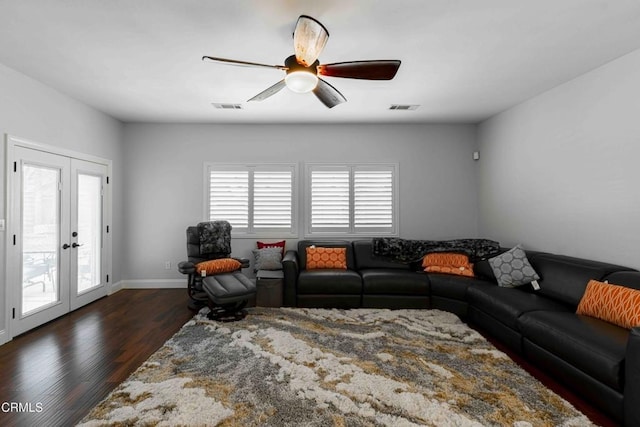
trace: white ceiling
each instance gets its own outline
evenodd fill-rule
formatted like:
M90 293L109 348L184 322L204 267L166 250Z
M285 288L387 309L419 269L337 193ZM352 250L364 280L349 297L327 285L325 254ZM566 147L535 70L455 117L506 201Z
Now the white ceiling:
M477 122L640 47L640 1L634 0L301 0L0 0L0 63L14 69L123 121L236 123L387 122ZM201 62L203 54L280 66L293 51L292 31L299 14L309 14L323 23L331 35L319 62L323 63L372 59L399 59L403 62L394 81L369 81L327 78L349 101L329 110L311 94L297 95L285 89L265 101L246 103L248 99L283 78L284 72L272 69L240 67ZM243 110L218 110L210 103L242 103ZM420 104L416 111L389 111L390 104Z

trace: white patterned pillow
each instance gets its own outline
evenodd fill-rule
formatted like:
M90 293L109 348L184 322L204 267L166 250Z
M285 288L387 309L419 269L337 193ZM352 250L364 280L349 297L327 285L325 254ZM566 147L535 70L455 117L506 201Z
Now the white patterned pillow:
M499 286L504 287L515 287L535 282L540 278L529 262L521 245L518 245L510 250L502 254L488 260L497 280Z
M281 248L277 247L269 247L265 248L252 250L255 258L254 270L278 270L282 269L282 253Z

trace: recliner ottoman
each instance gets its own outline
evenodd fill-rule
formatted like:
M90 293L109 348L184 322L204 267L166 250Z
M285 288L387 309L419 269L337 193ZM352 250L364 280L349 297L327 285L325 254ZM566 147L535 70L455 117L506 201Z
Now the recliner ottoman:
M246 316L246 312L244 308L247 304L249 300L256 292L256 284L240 272L235 272L208 276L203 279L203 289L207 295L209 302L210 311L208 317L213 320L227 321L240 320Z

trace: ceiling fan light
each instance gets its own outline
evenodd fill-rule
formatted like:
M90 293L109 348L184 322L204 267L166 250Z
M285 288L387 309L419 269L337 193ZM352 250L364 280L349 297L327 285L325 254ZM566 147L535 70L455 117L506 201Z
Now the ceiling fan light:
M318 81L318 77L314 74L310 72L306 71L294 71L287 74L285 78L285 82L288 88L294 92L299 93L306 93L312 91L317 85Z

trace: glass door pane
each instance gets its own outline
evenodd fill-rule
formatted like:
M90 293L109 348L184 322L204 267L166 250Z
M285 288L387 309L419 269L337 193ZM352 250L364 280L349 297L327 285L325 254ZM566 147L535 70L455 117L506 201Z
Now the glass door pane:
M105 165L73 158L71 164L71 215L70 228L71 232L70 269L70 306L72 310L78 308L107 294L107 280L105 258L105 241L106 237L105 220L105 206L104 189L106 185L107 169Z
M24 164L22 170L22 230L23 234L22 251L22 295L21 314L26 315L40 310L60 301L59 278L58 265L59 267L58 250L60 239L60 198L59 183L61 182L59 169L29 164Z
M78 295L101 284L102 236L102 177L80 173L78 173L78 194L77 245L77 277L78 281L77 290Z

